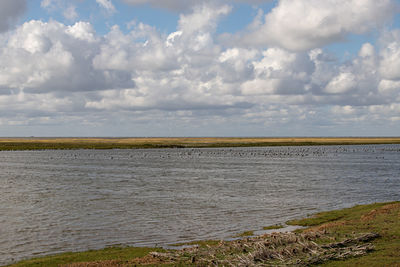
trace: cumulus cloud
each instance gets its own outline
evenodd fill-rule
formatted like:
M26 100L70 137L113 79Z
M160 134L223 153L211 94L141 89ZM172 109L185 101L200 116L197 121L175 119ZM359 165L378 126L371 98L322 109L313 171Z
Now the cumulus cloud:
M349 105L354 105L358 106L380 104L387 102L394 101L379 94L378 90L378 86L382 78L378 71L380 58L376 52L374 46L369 43L364 43L360 49L357 56L355 56L353 60L340 64L333 62L323 54L322 50L318 49L311 52L312 56L316 65L316 70L312 75L312 80L314 84L312 92L314 96L317 96L317 101L326 104Z
M321 48L314 48L326 43L330 40L343 38L349 32L359 33L368 31L386 20L371 14L380 14L390 1L351 0L346 2L348 9L355 8L357 3L365 7L349 21L338 13L347 11L339 7L334 8L331 1L314 2L321 8L321 14L314 14L313 8L307 11L316 21L310 21L309 30L299 21L299 35L283 37L278 44L278 33L272 33L265 46L244 46L239 43L222 43L217 31L219 21L231 12L232 7L225 4L203 3L180 15L175 32L165 33L152 26L140 22L132 24L128 31L117 26L112 26L107 34L100 36L89 22L77 22L70 26L56 21L47 22L31 20L0 37L0 125L47 125L56 123L58 117L71 124L79 123L93 129L102 125L115 123L139 125L145 129L148 121L167 129L183 129L185 124L200 125L195 131L186 134L205 134L203 125L212 125L214 129L226 133L227 125L246 125L262 134L267 129L292 129L298 126L298 135L316 134L303 129L317 127L333 130L338 125L354 125L354 122L367 124L382 120L395 124L400 119L398 114L400 98L399 48L400 35L398 30L386 31L377 44L366 43L349 59L343 62ZM275 15L286 4L286 0L281 0L273 11L265 15L261 13L249 28L255 34L265 28L267 19L284 22L283 17ZM288 34L293 30L288 24L274 24ZM364 15L373 21L361 26ZM293 6L312 1L293 0ZM41 5L49 7L55 2L44 0ZM283 132L270 130L267 135L279 135ZM129 126L122 134L131 135ZM343 30L338 35L337 24ZM242 135L253 134L243 130ZM296 37L300 41L296 42L291 39ZM184 2L170 1L176 4Z
M309 88L310 79L311 75L314 71L315 66L306 53L294 53L278 48L270 48L263 52L263 56L261 60L252 62L255 73L255 79L244 82L241 87L243 94L256 94L260 95L267 94L275 94L279 95L292 94L304 94Z
M93 68L92 63L93 58L96 54L99 44L99 40L90 23L80 22L72 26L66 26L57 22L30 21L25 23L15 31L8 41L7 45L0 50L0 67L2 71L0 77L0 88L20 89L26 92L38 93L51 92L62 92L83 91L102 90L111 88L132 87L133 83L129 73L104 70L99 71Z
M25 11L26 7L26 0L13 0L11 1L0 1L0 33L9 30L10 28L19 16Z
M356 78L354 74L347 72L343 73L341 73L334 77L324 89L325 92L332 94L341 94L346 93L355 88L357 84L356 82Z
M246 45L265 46L272 45L295 51L302 51L320 47L333 42L343 41L350 33L361 34L380 27L391 18L395 11L393 0L384 0L380 1L370 0L328 0L324 1L314 0L280 0L277 6L269 13L262 18L258 17L250 29L253 32L245 33L241 36L241 42Z
M214 31L217 25L217 21L221 16L226 15L231 11L230 7L226 5L222 6L202 5L203 6L198 6L194 7L193 12L188 15L181 15L179 20L178 25L179 30L183 31L184 33L189 35L197 31L201 31L206 33Z
M122 33L118 27L114 27L110 33L106 36L100 52L92 61L96 69L108 69L132 71L137 88L120 91L112 90L101 94L102 98L97 101L88 102L87 107L101 109L125 108L130 109L161 109L165 110L208 109L214 109L244 107L246 103L229 95L224 95L224 92L232 90L219 79L218 74L220 67L217 60L222 49L213 40L218 19L230 11L228 6L200 6L195 8L193 14L181 15L177 31L168 35L162 35L155 28L141 23L137 24L129 34ZM214 96L219 95L219 100Z

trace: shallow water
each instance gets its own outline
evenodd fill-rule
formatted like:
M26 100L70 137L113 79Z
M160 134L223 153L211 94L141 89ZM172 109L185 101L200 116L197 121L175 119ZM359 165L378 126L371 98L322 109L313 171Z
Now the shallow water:
M68 251L77 251L102 248L118 244L138 246L161 246L173 243L214 238L227 238L246 230L258 230L265 226L281 223L293 218L302 217L314 212L352 206L356 204L396 200L400 200L400 145L373 145L369 146L336 146L194 149L132 150L88 150L0 152L0 265L30 257Z

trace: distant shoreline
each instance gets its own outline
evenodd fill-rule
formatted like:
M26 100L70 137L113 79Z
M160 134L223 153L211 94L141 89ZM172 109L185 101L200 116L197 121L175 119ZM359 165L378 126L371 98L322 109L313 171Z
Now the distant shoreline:
M14 138L10 137L8 138L0 138L0 151L44 150L92 149L129 149L174 148L206 148L229 147L258 147L281 146L304 146L327 145L362 145L385 144L400 144L400 137L271 137L265 138L261 137L253 138L211 137L195 137L189 138L185 137L157 138L159 137L149 138L144 137L136 138L61 138L36 137Z

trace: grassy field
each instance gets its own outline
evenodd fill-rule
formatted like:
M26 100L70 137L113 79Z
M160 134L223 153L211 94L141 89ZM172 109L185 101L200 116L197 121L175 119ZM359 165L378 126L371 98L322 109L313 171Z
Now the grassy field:
M121 149L144 148L180 148L189 147L193 148L202 147L240 147L263 146L292 146L315 145L344 145L367 144L400 144L400 137L370 138L323 138L319 138L0 138L0 150L33 150L56 149Z
M191 243L194 247L178 250L169 250L142 248L111 248L103 250L78 253L68 253L24 261L10 266L14 267L33 266L69 266L73 267L94 266L210 266L216 265L221 266L399 266L400 260L400 202L393 202L357 206L346 209L320 213L305 219L291 221L287 223L306 226L307 228L291 233L277 233L254 237L245 237L239 240L231 241L204 241Z

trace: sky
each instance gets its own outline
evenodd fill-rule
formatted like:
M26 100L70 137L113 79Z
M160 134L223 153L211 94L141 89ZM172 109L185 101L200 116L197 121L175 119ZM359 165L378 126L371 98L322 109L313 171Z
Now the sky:
M43 136L98 136L103 137L168 136L400 136L400 0L162 0L0 0L0 137Z

